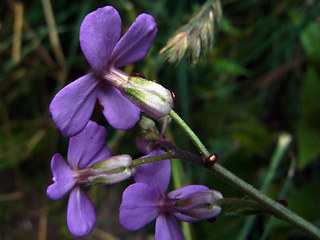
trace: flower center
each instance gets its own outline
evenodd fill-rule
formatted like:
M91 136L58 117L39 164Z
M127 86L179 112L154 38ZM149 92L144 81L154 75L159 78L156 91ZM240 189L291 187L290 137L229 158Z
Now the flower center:
M129 81L128 79L128 75L120 70L113 67L110 67L108 71L104 74L102 78L105 80L110 84L116 88L120 90L125 86L127 85Z
M74 177L79 184L84 184L88 182L89 182L89 178L93 176L94 175L93 171L89 168L84 168L86 169L74 170L75 174L75 176Z
M177 201L173 199L170 199L166 197L161 199L160 198L159 205L160 212L164 214L165 213L169 213L176 212L176 206L175 206Z

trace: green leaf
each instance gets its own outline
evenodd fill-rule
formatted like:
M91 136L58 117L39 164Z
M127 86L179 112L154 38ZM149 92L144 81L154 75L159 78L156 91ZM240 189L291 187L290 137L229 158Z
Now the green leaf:
M313 160L320 154L320 130L310 127L310 125L305 122L301 121L297 126L297 130L296 134L297 138L298 152L299 159L298 164L298 168L301 169L305 168Z
M272 142L272 135L264 125L257 120L253 118L248 116L249 117L240 121L235 121L232 125L230 129L232 137L246 149L246 151L257 154L262 155L268 150Z
M306 73L303 78L300 95L300 111L302 115L301 116L302 119L310 124L315 127L318 127L320 116L320 103L319 99L320 87L320 77L315 68L311 67L309 67Z
M300 37L300 40L307 56L310 61L318 65L320 65L320 30L319 26L315 23L312 23L303 31Z
M239 36L244 35L245 31L242 30L244 29L236 28L226 17L222 19L221 20L219 26L221 30L222 31L227 33L231 35L232 36L238 37Z
M225 72L228 72L229 74L237 76L238 75L244 75L246 76L250 74L250 71L245 68L239 64L230 60L226 59L217 59L214 61L214 65L217 70Z
M303 79L300 95L300 104L299 108L301 114L300 119L297 125L296 130L298 150L299 161L298 166L299 169L303 169L305 167L320 154L320 129L319 125L320 113L320 104L319 100L320 86L320 77L315 68L309 67Z

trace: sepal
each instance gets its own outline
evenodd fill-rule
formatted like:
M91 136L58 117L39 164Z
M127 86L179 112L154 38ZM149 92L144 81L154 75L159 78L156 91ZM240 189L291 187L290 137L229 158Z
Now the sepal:
M132 162L132 157L129 155L116 155L118 156L113 156L105 160L99 162L95 164L91 167L92 176L88 179L91 184L101 183L110 184L119 182L124 180L130 177L134 174L135 170L135 169L130 167Z
M129 98L133 102L144 112L151 117L157 119L162 117L168 115L173 107L173 98L171 92L156 82L137 77L133 77L129 76L128 78L128 82L122 86L124 92Z
M192 221L204 219L209 219L215 217L220 214L221 210L220 206L216 204L216 201L223 198L222 194L220 192L213 190L208 190L206 191L201 191L192 193L183 197L176 202L176 207L178 214L175 215L180 219L186 221Z

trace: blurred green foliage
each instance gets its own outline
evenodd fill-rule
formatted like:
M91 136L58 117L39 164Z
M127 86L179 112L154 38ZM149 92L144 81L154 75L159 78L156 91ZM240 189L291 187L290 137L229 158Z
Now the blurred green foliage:
M185 59L174 65L164 62L159 53L174 32L189 20L205 1L169 0L155 1L146 0L78 1L52 1L52 9L60 45L54 44L50 39L54 32L47 24L45 7L49 0L37 1L8 1L2 4L0 10L0 59L1 63L0 86L0 239L73 239L66 226L66 198L59 201L48 200L45 193L51 177L50 160L55 152L66 154L68 143L53 126L48 111L48 107L52 98L62 87L90 70L79 47L78 35L80 23L86 14L105 5L113 5L122 16L123 32L128 28L138 14L145 12L153 15L158 25L158 35L146 59L124 70L143 73L148 79L154 79L177 94L175 109L190 125L206 144L210 151L219 153L219 161L236 174L259 188L262 184L277 145L279 133L286 132L293 136L293 142L278 166L267 192L272 197L276 199L280 196L288 202L291 209L318 226L320 221L320 210L316 205L320 200L319 188L320 172L319 158L320 150L320 71L320 2L315 0L268 1L248 0L237 1L229 0L222 1L223 15L219 30L216 29L213 49L203 54L197 64L191 64ZM270 223L270 217L265 215L258 216L251 227L244 232L243 227L247 216L240 215L233 206L224 208L223 213L214 223L202 221L192 225L193 239L240 239L240 232L247 239L262 239L262 235L272 239L308 239L303 234L279 220ZM91 236L83 239L145 239L154 233L153 225L136 232L129 232L121 228L117 220L118 209L121 199L121 193L130 181L112 186L97 186L89 190L95 203L98 216L97 227ZM199 167L183 164L179 169L183 177L182 184L205 184L220 191L227 197L245 197L240 193ZM142 156L132 142L139 131L138 126L124 134L110 128L99 111L95 111L93 119L108 128L113 153L128 153L138 157ZM178 146L189 151L196 151L180 130L171 124L168 130Z

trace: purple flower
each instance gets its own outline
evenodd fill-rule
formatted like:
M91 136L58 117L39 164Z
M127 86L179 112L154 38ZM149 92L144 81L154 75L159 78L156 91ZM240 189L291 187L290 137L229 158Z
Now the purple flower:
M62 156L58 153L54 155L51 161L51 167L53 175L53 179L54 183L47 188L47 194L49 198L56 200L61 198L70 192L67 214L67 224L71 233L76 236L84 236L89 234L94 228L96 220L96 215L93 204L89 197L83 189L83 185L87 184L91 181L96 181L99 179L106 183L112 183L120 181L131 176L132 172L125 169L121 172L112 172L113 169L121 167L125 168L131 164L131 157L124 155L109 158L112 154L105 144L106 138L106 131L104 127L100 126L94 122L89 121L87 125L82 132L75 136L70 138L68 153L68 165L64 160ZM101 166L105 170L103 172ZM94 168L89 167L99 166Z
M152 16L145 14L140 14L127 32L126 32L120 40L121 28L121 20L117 11L112 6L106 6L95 11L87 15L83 21L80 28L80 44L83 52L93 71L93 72L83 76L66 86L55 96L50 105L50 112L53 120L57 128L61 131L64 136L73 136L79 133L87 124L93 111L96 101L98 100L104 115L112 127L119 129L128 129L134 126L139 119L141 111L114 86L122 84L118 82L125 77L127 79L128 75L122 72L119 68L142 59L147 53L152 43L157 32L156 24Z
M184 239L183 235L178 222L177 218L183 221L191 222L206 219L212 218L220 214L221 210L220 206L215 205L215 201L223 197L221 193L210 189L201 185L192 185L181 188L171 192L167 195L165 195L170 179L171 169L169 160L166 160L157 162L139 165L135 177L136 183L131 185L124 191L120 208L120 212L119 221L122 226L129 230L136 230L141 228L156 218L155 240L175 240ZM156 150L147 155L148 156L163 154L162 150Z

